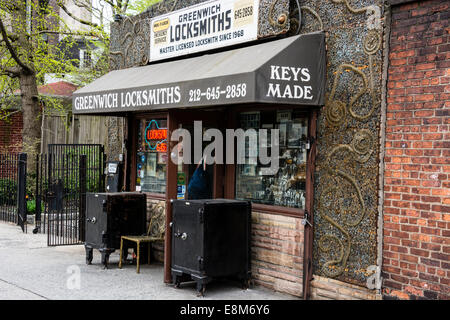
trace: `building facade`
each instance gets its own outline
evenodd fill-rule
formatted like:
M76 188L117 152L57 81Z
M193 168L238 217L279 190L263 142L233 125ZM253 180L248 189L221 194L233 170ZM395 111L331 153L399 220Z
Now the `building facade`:
M177 143L165 140L179 127L195 135L194 121L202 121L203 129L280 129L280 169L276 174L261 176L262 165L216 164L208 166L212 197L252 200L252 275L256 284L304 298L321 299L448 298L449 261L448 248L448 86L448 3L444 1L395 1L361 0L287 1L283 0L237 1L231 4L235 19L241 19L239 8L257 8L241 26L252 20L254 37L228 47L218 45L205 52L187 51L188 55L176 55L173 51L189 49L201 42L186 42L180 46L157 48L158 41L166 43L169 36L177 37L177 22L172 21L172 14L188 24L195 14L188 14L203 5L227 7L226 1L164 1L156 4L140 15L122 18L111 26L111 73L74 93L73 114L116 115L128 119L123 131L124 186L127 190L146 192L149 216L165 212L167 226L171 219L171 200L188 196L185 191L196 165L176 165L170 160ZM164 262L165 282L170 282L170 228L166 228L166 240L154 246L158 257ZM236 94L232 100L224 100L212 93L210 88L226 88L230 78L234 80ZM179 35L183 37L183 26L179 25ZM242 96L242 86L245 82L246 94Z
M450 56L449 31L450 5L447 1L414 1L392 6L390 35L385 147L384 196L383 282L385 295L408 299L422 298L437 299L450 299L450 257L449 206L450 202L449 175L450 144L449 125L450 121L449 106Z

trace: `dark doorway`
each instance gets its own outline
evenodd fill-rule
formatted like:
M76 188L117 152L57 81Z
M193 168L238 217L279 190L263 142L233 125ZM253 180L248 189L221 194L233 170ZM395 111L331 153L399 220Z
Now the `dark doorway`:
M203 110L190 110L189 112L181 111L177 118L180 119L178 126L189 131L191 138L191 159L190 164L184 164L178 167L178 174L185 174L185 184L186 190L185 199L190 199L190 197L187 189L195 171L199 165L199 159L194 159L194 150L195 146L194 135L194 121L202 121L202 136L209 129L216 129L221 130L224 135L225 126L224 128L226 113L222 110L213 110L209 111ZM223 164L213 163L215 164L207 164L204 166L208 180L209 194L211 194L211 198L219 198L223 197L224 191L223 178L224 180L224 173ZM201 151L204 151L206 146L207 146L213 141L202 141ZM224 147L225 149L225 141L223 141Z

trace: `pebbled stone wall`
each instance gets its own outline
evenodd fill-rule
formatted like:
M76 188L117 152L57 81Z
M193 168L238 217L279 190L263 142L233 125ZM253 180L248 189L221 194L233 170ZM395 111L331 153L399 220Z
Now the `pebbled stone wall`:
M149 62L150 42L150 19L156 16L204 2L204 0L166 0L155 4L144 12L138 15L130 17L125 17L122 21L112 23L111 28L110 63L110 69L113 70L145 65ZM263 38L286 33L289 28L289 0L261 0L260 3L258 29L258 37Z
M377 230L378 221L379 155L382 73L383 16L384 12L383 2L378 0L338 0L316 1L300 1L302 16L301 33L322 29L327 33L327 69L326 102L319 115L317 135L317 150L314 195L314 251L313 256L314 274L365 287L368 278L372 273L370 266L376 266L378 261Z

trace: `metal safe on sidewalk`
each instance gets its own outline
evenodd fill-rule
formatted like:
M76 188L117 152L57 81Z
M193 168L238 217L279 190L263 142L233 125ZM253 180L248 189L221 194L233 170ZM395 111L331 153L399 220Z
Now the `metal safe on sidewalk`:
M172 206L173 210L172 233L172 262L171 271L176 287L179 287L182 281L197 281L197 290L202 296L205 290L205 285L215 278L234 278L240 280L246 288L251 277L251 253L250 249L251 233L251 202L223 199L212 199L210 200L174 200Z
M117 192L115 193L87 193L86 198L86 239L85 243L86 255L86 263L91 264L93 257L93 248L98 249L101 254L101 261L106 269L110 254L120 247L120 240L122 235L143 235L146 231L146 195L138 192Z

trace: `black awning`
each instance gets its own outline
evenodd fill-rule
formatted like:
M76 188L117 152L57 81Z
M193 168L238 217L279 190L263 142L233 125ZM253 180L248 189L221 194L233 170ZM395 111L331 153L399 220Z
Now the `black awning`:
M325 34L320 32L286 38L238 49L186 59L160 63L146 66L112 71L73 93L73 113L78 114L162 110L160 109L251 103L271 103L321 106L324 102L325 70L326 69Z

